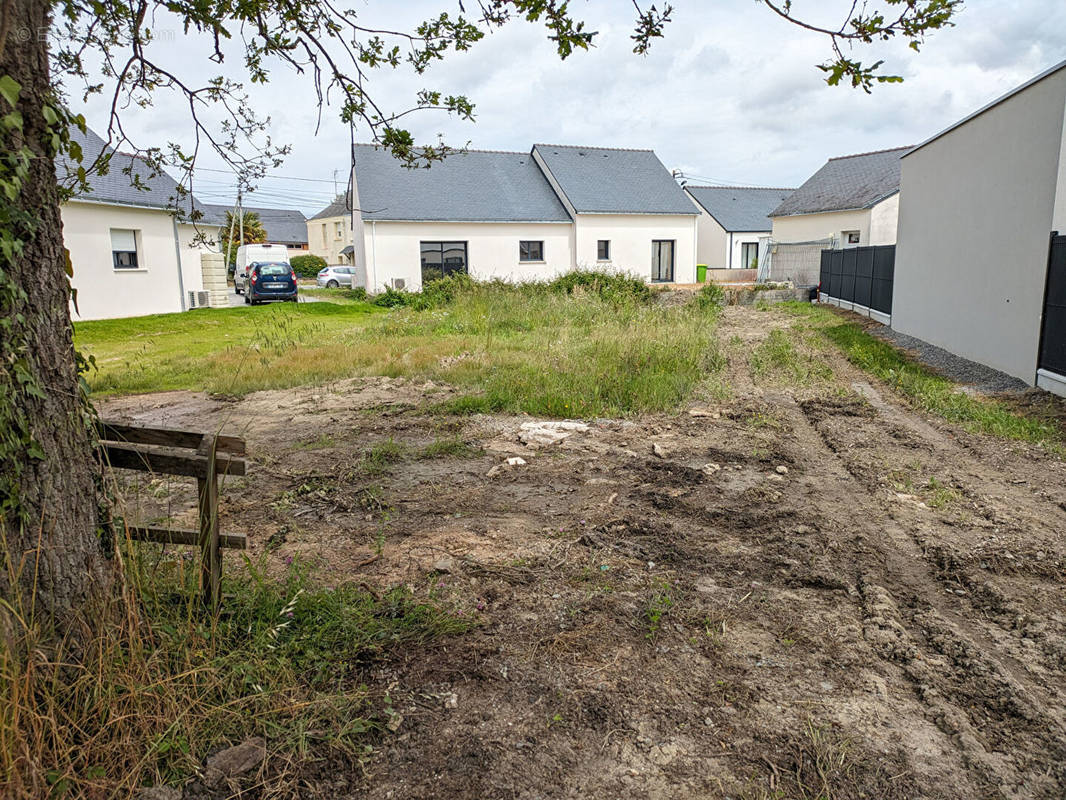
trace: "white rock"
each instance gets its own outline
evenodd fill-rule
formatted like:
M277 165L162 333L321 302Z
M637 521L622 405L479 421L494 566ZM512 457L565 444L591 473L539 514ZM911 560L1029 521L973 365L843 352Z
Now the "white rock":
M712 475L717 472L721 470L721 466L714 462L706 464L701 468L703 472L708 475Z
M776 472L781 475L788 474L789 470L787 466L783 465L778 465L776 468Z
M512 466L519 466L526 465L527 462L521 457L509 457L506 461L507 465Z
M664 459L668 457L669 453L663 446L658 443L653 443L652 447L654 455L661 459Z
M543 447L557 443L567 438L576 432L584 432L588 430L588 424L572 421L539 421L525 423L521 425L519 436L520 441L530 447Z

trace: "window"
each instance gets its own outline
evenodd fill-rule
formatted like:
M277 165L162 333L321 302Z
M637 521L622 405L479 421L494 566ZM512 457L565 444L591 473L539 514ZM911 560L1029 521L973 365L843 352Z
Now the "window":
M598 240L597 247L597 261L606 261L610 260L610 240Z
M467 250L467 242L420 242L422 279L423 283L459 272L464 273L468 271Z
M328 237L327 226L324 222L322 225L322 243L324 247L328 246Z
M757 242L752 243L743 243L741 247L741 261L740 268L745 269L754 269L758 267L758 250L759 246Z
M138 232L134 230L118 229L110 229L113 260L113 268L117 270L136 269L140 268L137 244Z
M339 221L335 223L335 237L338 241L343 238L343 221Z
M653 240L652 245L652 263L651 278L653 282L674 282L674 256L675 240Z
M842 239L845 246L859 246L861 237L859 231L842 231Z
M539 262L544 260L543 251L543 241L519 241L519 260L523 262Z

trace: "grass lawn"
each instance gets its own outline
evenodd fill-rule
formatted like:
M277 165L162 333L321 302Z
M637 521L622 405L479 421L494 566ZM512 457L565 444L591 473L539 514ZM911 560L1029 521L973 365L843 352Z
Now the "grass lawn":
M115 395L185 388L230 396L365 375L405 376L439 380L470 389L470 394L453 404L451 411L506 410L556 416L583 417L672 410L723 365L714 336L717 311L694 304L669 309L649 302L646 287L609 286L603 289L566 286L483 284L463 285L450 302L428 309L395 308L388 311L350 297L344 290L327 293L331 302L210 310L128 319L77 323L76 346L95 357L98 371L87 376L94 393Z
M959 424L968 430L1013 439L1042 443L1057 451L1062 447L1063 435L1057 424L1034 415L1018 413L1005 402L983 397L975 397L960 391L957 385L910 358L901 350L869 334L856 323L844 320L827 306L798 303L787 303L781 306L794 315L804 318L804 326L817 331L841 350L849 361L888 384L917 407Z

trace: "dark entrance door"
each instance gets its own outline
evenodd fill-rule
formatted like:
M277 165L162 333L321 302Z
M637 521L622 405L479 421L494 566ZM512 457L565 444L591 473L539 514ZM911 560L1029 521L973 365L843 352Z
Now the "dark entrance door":
M1045 297L1040 351L1038 363L1039 368L1061 375L1066 375L1066 236L1053 235L1051 239Z
M675 244L674 240L652 240L652 265L651 278L653 282L674 282L674 254Z
M439 279L458 272L468 272L467 248L467 242L424 242L420 242L422 282L425 283L431 280Z

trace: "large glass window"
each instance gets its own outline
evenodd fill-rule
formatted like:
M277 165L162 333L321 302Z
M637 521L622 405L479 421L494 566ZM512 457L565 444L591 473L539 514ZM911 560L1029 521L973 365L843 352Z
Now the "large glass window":
M519 241L519 255L520 261L533 261L538 262L544 260L543 253L543 241Z
M759 245L756 241L755 243L744 243L741 247L741 263L740 268L745 269L752 269L758 267L758 249Z
M674 282L674 258L675 240L653 240L652 245L652 263L651 278L653 282Z
M422 279L423 283L432 280L442 278L454 273L468 271L467 250L467 242L420 242Z

